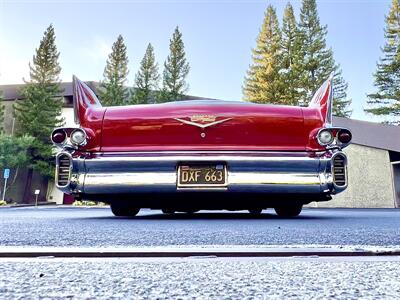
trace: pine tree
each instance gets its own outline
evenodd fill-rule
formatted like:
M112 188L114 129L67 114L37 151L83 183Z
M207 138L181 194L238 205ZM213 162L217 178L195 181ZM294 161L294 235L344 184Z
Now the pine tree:
M166 60L164 64L163 79L163 88L159 100L160 102L164 102L174 100L181 100L185 92L187 92L189 87L186 81L190 68L189 64L186 59L185 55L184 44L182 38L182 34L179 30L179 27L176 27L172 37L170 41L170 53Z
M53 177L54 167L53 147L49 137L54 128L62 125L63 121L60 117L62 106L62 100L59 96L61 92L60 86L59 75L61 71L58 60L59 56L55 42L56 37L54 32L54 28L51 24L46 30L42 38L33 58L32 64L29 64L30 70L30 80L26 81L26 85L21 92L23 99L16 102L14 106L17 123L17 136L30 136L34 138L32 147L29 152L30 160L28 167L28 175L25 188L24 202L28 202L32 193L31 188L32 175L34 170L47 177Z
M155 93L158 88L159 75L158 70L158 65L155 61L154 50L151 44L149 43L144 56L141 62L140 68L135 77L135 84L131 102L135 104L143 104L152 103L156 101Z
M326 45L327 26L321 26L317 9L316 0L303 0L300 12L299 35L301 48L300 49L301 60L299 60L300 64L300 83L303 90L301 99L305 105L310 101L314 93L333 71L335 75L334 84L334 111L336 115L349 117L352 112L347 109L351 102L347 97L347 84L342 77L339 65L335 64L332 49L328 49Z
M117 106L126 104L126 102L128 95L128 90L125 86L127 81L127 77L129 72L128 67L128 61L127 50L123 38L120 34L117 39L114 43L112 47L112 51L109 55L106 64L103 75L104 77L99 90L99 94L101 101L104 106Z
M335 76L333 80L333 115L340 117L350 118L352 111L350 108L351 100L347 98L347 93L348 83L344 80L342 76L342 72L339 65L337 66L334 72Z
M253 62L248 71L245 80L243 91L245 100L260 103L274 103L276 104L283 103L283 93L284 85L280 73L282 63L281 44L281 33L275 9L270 4L266 11L264 20L259 34L257 40L256 48L252 52L252 58Z
M292 5L288 3L284 11L284 14L282 26L282 42L281 46L282 50L282 79L284 86L283 103L290 105L299 105L300 94L299 69L300 60L302 59L300 53L300 45L299 32Z
M63 121L60 118L62 106L61 92L59 76L61 69L58 61L60 53L58 51L55 42L56 38L54 28L51 24L46 30L33 58L33 63L29 63L30 73L30 80L26 82L26 86L22 89L21 93L24 100L17 101L14 107L16 117L18 124L17 132L21 135L29 135L34 137L41 143L51 145L49 137L54 128L61 125Z
M392 4L388 15L386 18L385 36L386 42L382 50L383 52L383 56L377 65L377 70L374 75L375 79L375 86L379 90L375 93L368 95L369 99L367 103L372 107L364 111L375 115L396 117L400 117L400 5L399 0L392 0ZM395 122L394 119L391 123L400 124L400 120L398 118Z
M3 104L2 103L3 100L2 91L0 91L0 134L4 133L4 118L5 108Z

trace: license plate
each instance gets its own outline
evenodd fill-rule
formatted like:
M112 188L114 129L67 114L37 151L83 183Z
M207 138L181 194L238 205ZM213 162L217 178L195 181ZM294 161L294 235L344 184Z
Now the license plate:
M191 165L187 164L178 166L178 187L222 187L226 186L226 166L223 164Z

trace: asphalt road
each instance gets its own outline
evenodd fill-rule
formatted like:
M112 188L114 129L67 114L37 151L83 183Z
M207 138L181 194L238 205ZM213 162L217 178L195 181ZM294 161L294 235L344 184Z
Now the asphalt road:
M38 246L61 247L127 247L150 246L221 245L359 245L398 247L400 243L400 210L392 209L304 209L300 217L293 219L279 219L272 210L268 210L258 217L251 217L247 212L201 212L193 215L177 214L172 216L164 215L159 211L144 210L135 218L115 218L108 208L47 207L31 208L0 208L0 246Z
M400 295L400 257L372 257L324 258L312 256L274 259L196 257L168 259L131 259L115 258L111 259L53 258L48 257L30 258L0 258L0 299L191 299L398 299ZM271 210L258 217L252 217L246 212L201 212L193 215L181 214L170 216L157 211L144 210L135 218L118 218L113 216L108 208L46 207L30 208L0 208L0 247L9 246L85 247L108 247L175 246L229 246L254 247L271 245L285 247L292 245L308 246L319 245L378 246L400 248L400 210L390 209L305 209L298 219L280 219Z

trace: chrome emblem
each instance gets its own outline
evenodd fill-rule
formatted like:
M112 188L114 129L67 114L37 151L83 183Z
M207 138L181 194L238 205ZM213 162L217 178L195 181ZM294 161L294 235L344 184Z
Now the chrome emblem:
M216 118L216 116L210 115L194 115L190 117L190 121L195 122L206 123L215 122Z
M231 118L227 118L219 120L216 120L217 117L212 115L194 115L190 117L190 121L188 120L183 119L179 118L173 118L176 120L182 123L189 125L195 126L203 129L214 125L220 124L227 121L233 119Z

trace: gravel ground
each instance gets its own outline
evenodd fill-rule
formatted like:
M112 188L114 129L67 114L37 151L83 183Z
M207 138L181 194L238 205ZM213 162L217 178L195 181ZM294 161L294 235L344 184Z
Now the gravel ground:
M305 259L273 260L248 260L196 259L169 262L155 261L142 262L125 260L76 261L26 260L28 261L0 262L0 299L195 299L350 299L400 299L400 261L321 261L317 259L303 258Z
M289 219L280 219L270 210L257 218L243 212L201 212L193 215L179 214L172 216L163 215L160 211L142 210L137 218L115 218L109 208L93 208L41 207L37 208L0 208L0 246L39 246L62 247L124 247L190 245L306 245L312 244L321 245L355 245L400 246L400 209L305 209L299 218Z

